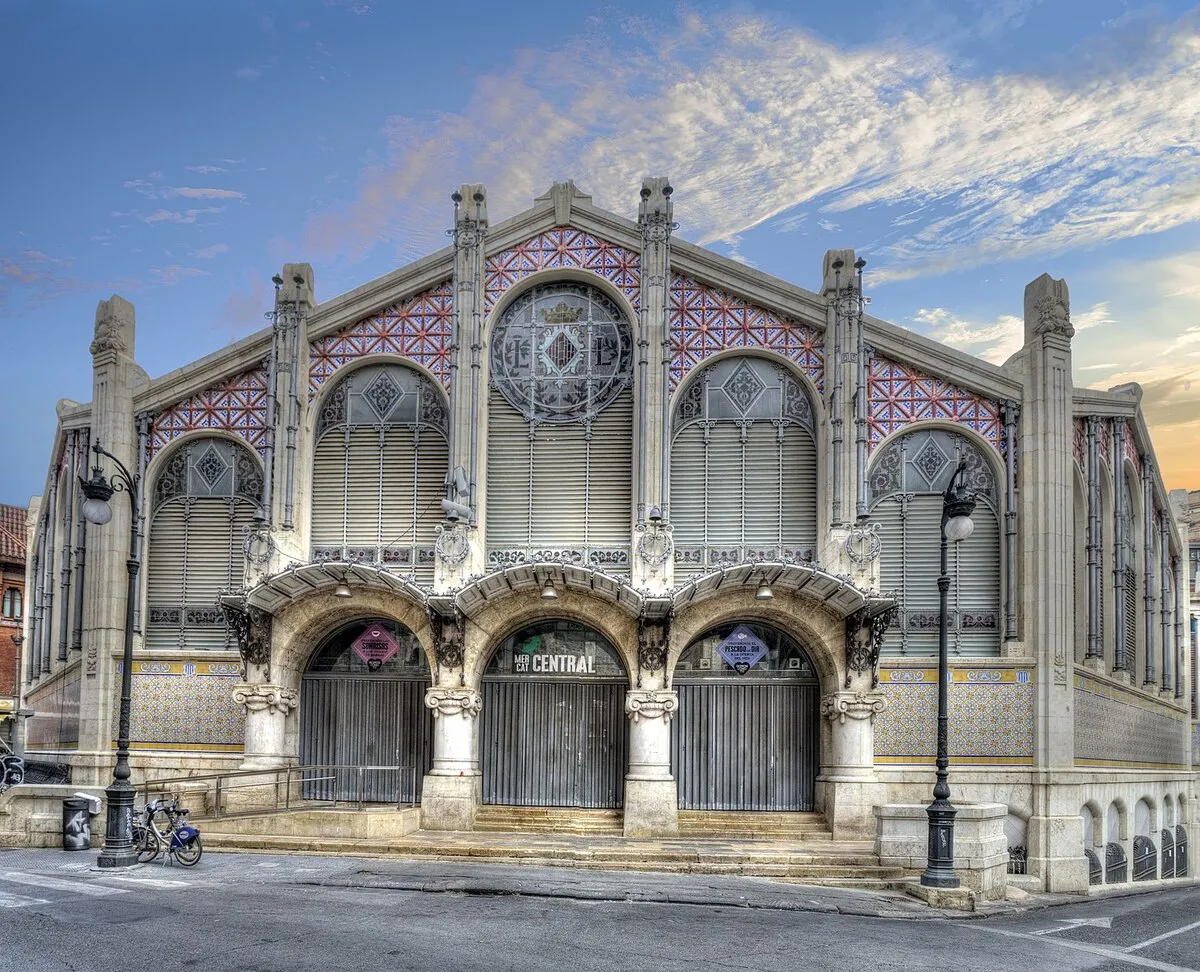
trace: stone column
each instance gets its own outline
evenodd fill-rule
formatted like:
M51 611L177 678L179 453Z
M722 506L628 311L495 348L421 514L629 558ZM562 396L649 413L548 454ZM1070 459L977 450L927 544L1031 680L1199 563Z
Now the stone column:
M671 773L670 760L670 720L678 705L678 696L674 691L658 688L627 691L625 710L630 723L628 772L625 777L624 832L626 836L669 836L678 834L678 801L677 784Z
M83 652L83 674L80 687L79 784L103 784L111 780L113 731L119 688L116 663L123 649L126 599L126 562L130 545L131 508L126 496L116 493L111 500L112 518L107 525L90 529L84 585L81 640ZM141 373L134 361L135 314L133 305L116 295L98 304L91 352L93 357L93 394L91 406L91 439L113 454L130 470L136 469L136 432L131 391ZM111 478L116 469L107 458L100 463L106 477Z
M297 693L274 683L247 683L236 684L232 694L235 702L245 707L246 713L243 760L240 768L244 770L277 768L291 761L286 755L285 737L286 717L297 705Z
M1083 891L1087 886L1086 862L1081 853L1082 825L1073 789L1059 786L1056 771L1071 771L1074 762L1073 685L1074 607L1073 580L1074 515L1073 484L1073 397L1071 342L1074 333L1069 314L1069 293L1066 283L1044 274L1026 286L1024 297L1025 342L1016 365L1022 376L1025 431L1020 440L1020 522L1024 524L1022 613L1028 643L1038 651L1037 718L1035 729L1035 781L1028 839L1030 872L1041 876L1046 891Z
M826 820L836 839L870 838L875 836L876 826L874 808L886 802L886 785L879 781L874 770L874 718L886 708L887 700L882 693L869 688L870 679L849 689L828 694L821 699L821 713L829 722L829 749L821 777L824 787Z
M825 341L825 381L824 402L827 412L825 494L829 500L818 519L829 525L824 546L818 553L818 559L831 569L849 572L851 567L843 545L855 521L859 495L859 457L856 439L858 427L855 423L857 412L856 398L860 379L866 373L865 346L859 339L857 314L844 312L857 294L856 255L853 249L826 250L822 270L822 294L828 301ZM852 424L855 434L848 434ZM864 382L862 394L867 394Z
M482 696L477 690L464 687L433 687L426 692L425 702L434 718L433 734L434 752L432 770L424 777L421 806L421 825L423 829L468 831L473 828L475 810L481 801L481 775L476 747L478 715L482 707Z

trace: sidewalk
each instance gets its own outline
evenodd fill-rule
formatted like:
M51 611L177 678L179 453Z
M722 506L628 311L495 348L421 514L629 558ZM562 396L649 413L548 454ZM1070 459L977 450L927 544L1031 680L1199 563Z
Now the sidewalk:
M691 905L821 913L910 920L982 918L1088 901L1087 895L1020 894L1020 900L978 903L976 912L933 909L901 892L860 890L798 884L769 878L655 873L619 869L611 870L390 859L208 852L194 870L159 864L143 865L139 870L150 876L165 876L211 887L234 882L319 887L485 895L518 895L550 899ZM50 850L0 850L0 881L5 871L62 875L65 867L82 880L102 879L104 872L94 869L96 852L66 852Z

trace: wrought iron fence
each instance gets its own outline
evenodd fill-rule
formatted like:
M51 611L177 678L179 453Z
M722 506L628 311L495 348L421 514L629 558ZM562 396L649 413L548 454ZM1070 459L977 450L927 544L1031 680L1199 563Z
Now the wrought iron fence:
M1010 874L1023 875L1027 874L1027 848L1021 844L1016 846L1008 848L1009 858L1007 872Z
M1157 860L1158 856L1156 847L1148 836L1138 835L1134 840L1133 881L1153 880L1158 877Z
M1175 829L1175 877L1185 877L1189 875L1188 841L1187 833L1183 825L1177 825Z
M1104 869L1097 854L1092 849L1085 849L1084 853L1088 863L1089 879L1089 885L1098 885L1104 883Z
M1128 862L1123 848L1119 843L1111 842L1106 845L1105 854L1105 883L1125 883L1128 879Z
M1163 828L1161 832L1161 878L1170 878L1175 876L1175 842L1171 828Z

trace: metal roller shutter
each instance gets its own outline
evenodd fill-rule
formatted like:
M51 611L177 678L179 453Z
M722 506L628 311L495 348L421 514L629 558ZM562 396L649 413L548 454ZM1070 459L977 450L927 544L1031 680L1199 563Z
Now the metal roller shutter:
M593 420L589 462L588 499L589 521L587 525L589 544L601 546L628 546L632 532L633 420L633 391L627 390Z
M1000 622L1000 565L999 560L1000 542L998 518L990 507L980 502L972 517L975 525L971 536L965 540L951 545L950 556L952 587L950 593L952 616L957 618L957 627L951 631L949 649L951 653L971 657L995 656L999 653L1001 633ZM938 524L940 529L940 502Z
M673 527L673 539L677 551L695 548L702 550L706 543L707 504L706 447L703 428L693 425L684 429L675 437L672 447L670 471L670 516ZM696 571L700 566L677 554L675 569L676 577L681 578Z
M499 392L493 388L489 398L486 511L488 544L503 547L524 547L531 541L531 491L534 480L529 426L523 417L507 403Z
M329 547L341 548L345 543L345 532L344 528L346 453L344 434L339 430L322 438L315 447L312 483L311 523L311 543L314 548Z
M146 571L147 621L145 626L144 647L150 650L178 649L183 643L182 606L184 599L187 541L187 513L185 500L174 500L163 505L152 517L149 528Z

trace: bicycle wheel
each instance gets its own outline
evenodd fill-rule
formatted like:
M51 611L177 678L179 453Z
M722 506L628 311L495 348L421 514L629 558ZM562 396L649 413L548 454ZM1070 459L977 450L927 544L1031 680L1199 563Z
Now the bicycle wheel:
M201 836L197 833L193 839L184 845L174 848L173 852L177 861L181 866L190 867L195 865L200 860L202 852Z
M150 829L139 823L135 823L132 828L132 843L139 863L149 863L156 859L159 853L159 846L156 834Z

